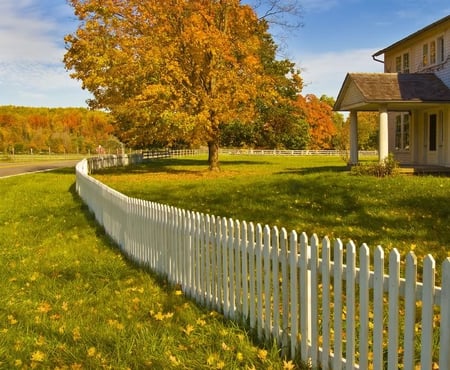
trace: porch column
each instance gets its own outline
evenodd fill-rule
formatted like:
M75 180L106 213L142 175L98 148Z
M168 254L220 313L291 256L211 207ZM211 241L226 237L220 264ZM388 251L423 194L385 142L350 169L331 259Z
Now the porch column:
M349 164L352 165L356 165L358 162L358 130L357 111L352 110L350 113L350 157Z
M387 105L382 105L379 109L379 161L381 162L385 160L388 156L388 114Z

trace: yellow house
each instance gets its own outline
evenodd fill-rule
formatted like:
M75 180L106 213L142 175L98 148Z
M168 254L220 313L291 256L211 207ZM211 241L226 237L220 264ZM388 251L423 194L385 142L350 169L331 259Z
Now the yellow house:
M391 152L396 160L405 165L436 165L450 167L450 15L441 19L372 55L373 59L384 64L384 73L348 73L339 92L334 109L338 111L350 111L350 163L355 165L358 161L357 111L379 111L379 158L382 162Z

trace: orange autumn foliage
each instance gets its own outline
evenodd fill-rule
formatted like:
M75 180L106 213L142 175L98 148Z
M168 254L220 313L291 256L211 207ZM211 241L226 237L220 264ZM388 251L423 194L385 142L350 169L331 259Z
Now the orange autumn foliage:
M305 96L299 95L297 101L298 107L302 110L305 120L309 127L309 149L333 149L333 138L336 133L336 128L333 119L333 111L331 106L324 100L317 98L314 94L309 94Z

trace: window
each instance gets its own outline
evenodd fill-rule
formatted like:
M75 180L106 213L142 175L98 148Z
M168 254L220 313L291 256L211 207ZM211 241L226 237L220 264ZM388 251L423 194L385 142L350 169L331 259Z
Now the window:
M422 66L425 67L429 65L433 65L444 62L445 58L445 45L443 36L438 38L427 43L423 44L422 51Z
M409 135L410 119L410 115L407 113L401 113L396 116L396 121L395 142L395 146L396 150L405 150L405 151L409 150Z
M427 66L428 64L428 44L424 44L423 47L423 51L422 56L423 54L422 61L423 66Z
M395 71L398 73L409 73L409 53L405 53L401 55L400 55L395 58Z
M434 41L431 41L429 45L430 45L430 55L429 60L430 58L430 64L436 64L436 41L432 40Z
M403 73L409 73L409 53L404 53L403 56Z
M396 72L398 73L402 72L402 60L401 56L397 56L396 59Z
M437 62L440 63L444 62L445 57L444 48L444 41L443 37L439 37L437 40Z

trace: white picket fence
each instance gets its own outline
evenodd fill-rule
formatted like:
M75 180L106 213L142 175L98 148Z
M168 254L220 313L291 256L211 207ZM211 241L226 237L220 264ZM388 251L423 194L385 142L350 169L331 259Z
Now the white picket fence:
M375 247L372 258L368 246L363 244L358 251L352 241L344 247L339 239L332 243L327 237L320 241L314 234L309 241L306 234L288 233L283 229L202 214L125 196L89 176L89 162L83 159L76 167L77 191L107 233L130 259L167 277L171 283L180 285L185 294L203 305L221 312L227 317L250 326L261 340L274 340L280 346L283 355L293 358L297 356L314 367L326 369L417 369L450 369L450 258L443 263L441 276L442 288L435 285L435 262L429 255L423 260L422 282L418 281L417 259L411 252L402 264L398 251L394 249L385 259L382 247Z

